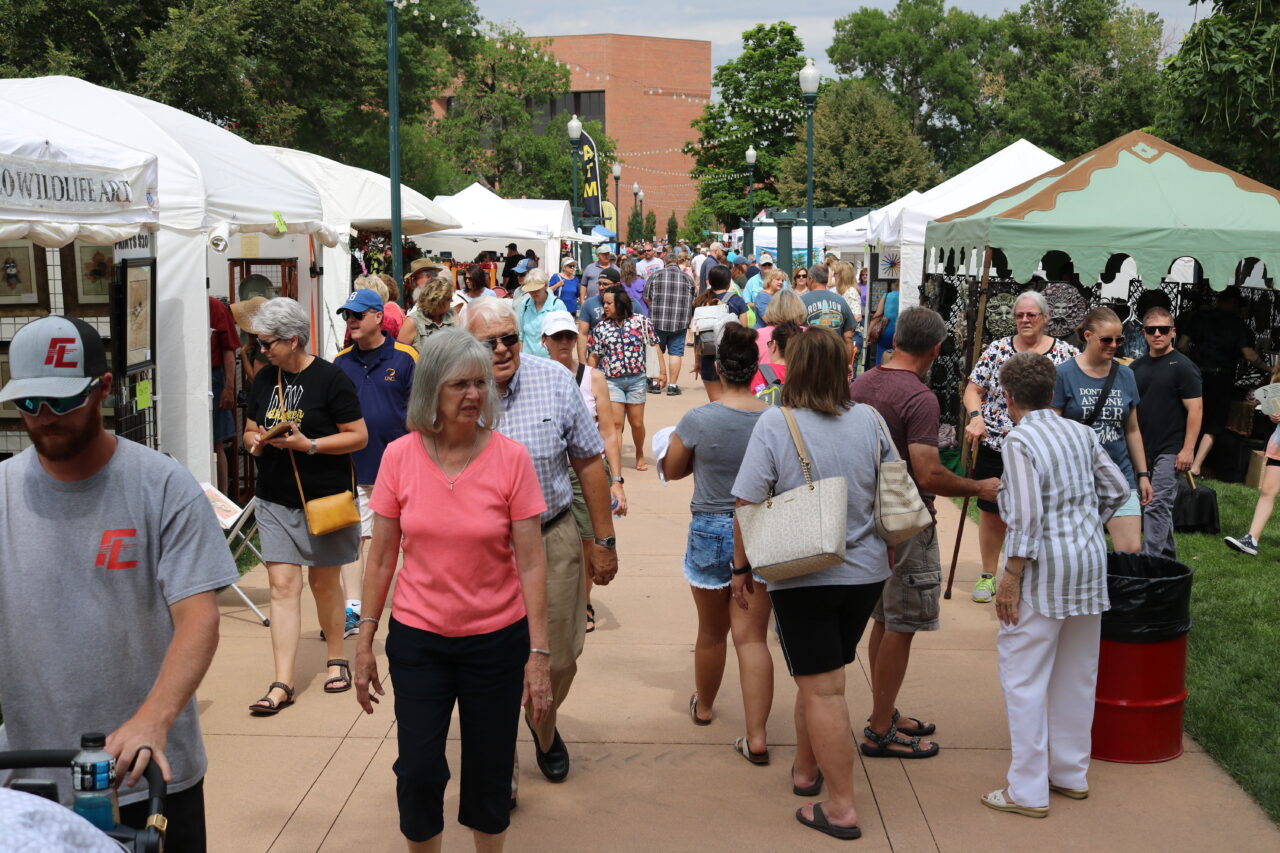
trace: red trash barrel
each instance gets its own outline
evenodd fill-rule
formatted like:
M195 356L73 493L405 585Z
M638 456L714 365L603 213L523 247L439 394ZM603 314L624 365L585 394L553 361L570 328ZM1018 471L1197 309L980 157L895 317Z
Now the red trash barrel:
M1170 760L1182 754L1183 713L1186 696L1186 635L1191 626L1190 605L1192 569L1176 561L1148 555L1112 553L1108 555L1108 591L1112 609L1103 615L1094 721L1092 731L1092 756L1097 759L1127 763L1152 763Z

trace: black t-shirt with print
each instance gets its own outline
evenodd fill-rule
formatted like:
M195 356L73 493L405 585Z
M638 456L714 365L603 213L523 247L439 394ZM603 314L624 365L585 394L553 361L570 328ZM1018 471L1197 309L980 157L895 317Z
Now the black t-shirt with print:
M320 438L338 433L338 424L360 420L362 416L355 388L341 368L316 357L309 366L296 375L285 374L283 378L286 406L282 417L278 399L278 368L271 366L264 367L255 377L246 415L266 430L282 421L293 420L307 438ZM314 455L295 452L294 456L307 501L353 489L352 463L350 454L335 455L318 453ZM280 505L297 509L302 506L288 451L267 446L257 461L258 470L256 494L260 498Z

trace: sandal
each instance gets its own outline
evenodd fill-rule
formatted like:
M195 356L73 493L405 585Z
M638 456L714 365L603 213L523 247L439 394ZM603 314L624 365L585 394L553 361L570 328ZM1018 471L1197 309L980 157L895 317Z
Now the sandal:
M891 723L896 726L899 733L908 736L913 736L920 737L932 735L936 732L936 724L932 723L925 723L917 718L912 717L904 718L910 721L913 725L908 726L898 725L901 718L899 711L895 708L891 719Z
M813 784L807 787L801 787L794 782L794 763L791 771L793 779L793 793L798 796L810 797L817 796L821 791L824 782L824 778L821 769L819 769Z
M804 817L802 809L797 809L796 818L799 822L808 827L842 840L852 840L860 838L862 834L859 826L845 827L832 825L827 819L823 812L821 803L813 803L813 820Z
M748 738L747 736L741 736L736 739L734 743L734 750L751 763L758 766L764 766L770 763L768 748L759 754L750 749Z
M981 802L988 807L998 811L1004 811L1034 818L1046 818L1049 813L1049 807L1031 807L1015 803L1007 799L1007 789L1000 789L981 796Z
M714 719L706 719L702 718L697 715L697 709L698 695L696 692L691 695L689 703L689 712L694 724L700 726L706 726L711 724Z
M280 711L294 703L294 689L280 682L272 682L262 698L249 706L252 715L263 716L275 715ZM270 698L270 691L278 687L285 693L287 698L277 703Z
M324 692L333 694L345 692L351 689L352 685L351 675L349 665L349 661L345 659L329 659L326 664L327 667L340 667L340 674L325 680L323 688ZM331 686L339 682L345 682L344 686L338 687Z
M596 627L595 613L594 608L589 602L586 606L587 614L586 626L585 633L590 633L594 631Z
M917 736L906 739L899 736L897 727L892 725L884 735L877 734L870 726L864 727L864 738L875 742L877 746L869 746L865 743L860 743L859 748L865 757L878 757L912 759L932 757L939 752L939 745L935 743L928 749L920 748L921 738ZM893 749L894 745L910 747L910 751Z

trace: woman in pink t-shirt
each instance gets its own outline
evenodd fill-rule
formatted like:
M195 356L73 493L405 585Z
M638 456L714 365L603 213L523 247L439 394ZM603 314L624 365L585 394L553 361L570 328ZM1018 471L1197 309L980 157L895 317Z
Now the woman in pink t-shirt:
M455 701L459 709L463 766L459 821L479 834L502 835L508 827L519 706L528 702L536 725L551 708L546 610L546 566L539 517L546 507L530 457L524 446L492 430L501 409L492 376L490 350L466 332L446 328L425 342L409 399L408 434L387 446L370 502L376 517L362 593L364 619L359 635L355 674L358 701L368 714L384 693L372 645L401 549L404 559L394 592L386 642L389 670L394 684L399 753L395 766L401 831L411 843L427 842L443 832L443 799L449 772L444 747Z

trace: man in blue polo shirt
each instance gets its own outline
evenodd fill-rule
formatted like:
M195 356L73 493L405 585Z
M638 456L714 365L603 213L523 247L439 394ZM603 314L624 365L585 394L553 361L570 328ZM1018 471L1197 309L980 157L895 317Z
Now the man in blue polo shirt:
M341 351L334 361L355 385L368 435L368 443L363 449L352 454L357 480L357 496L361 518L362 546L359 561L343 568L343 580L348 596L344 637L358 633L360 602L358 598L362 584L365 554L372 534L373 517L369 501L385 448L392 441L406 434L407 407L417 358L416 349L385 334L382 329L383 303L375 291L361 289L353 291L338 312L344 319L352 344Z

